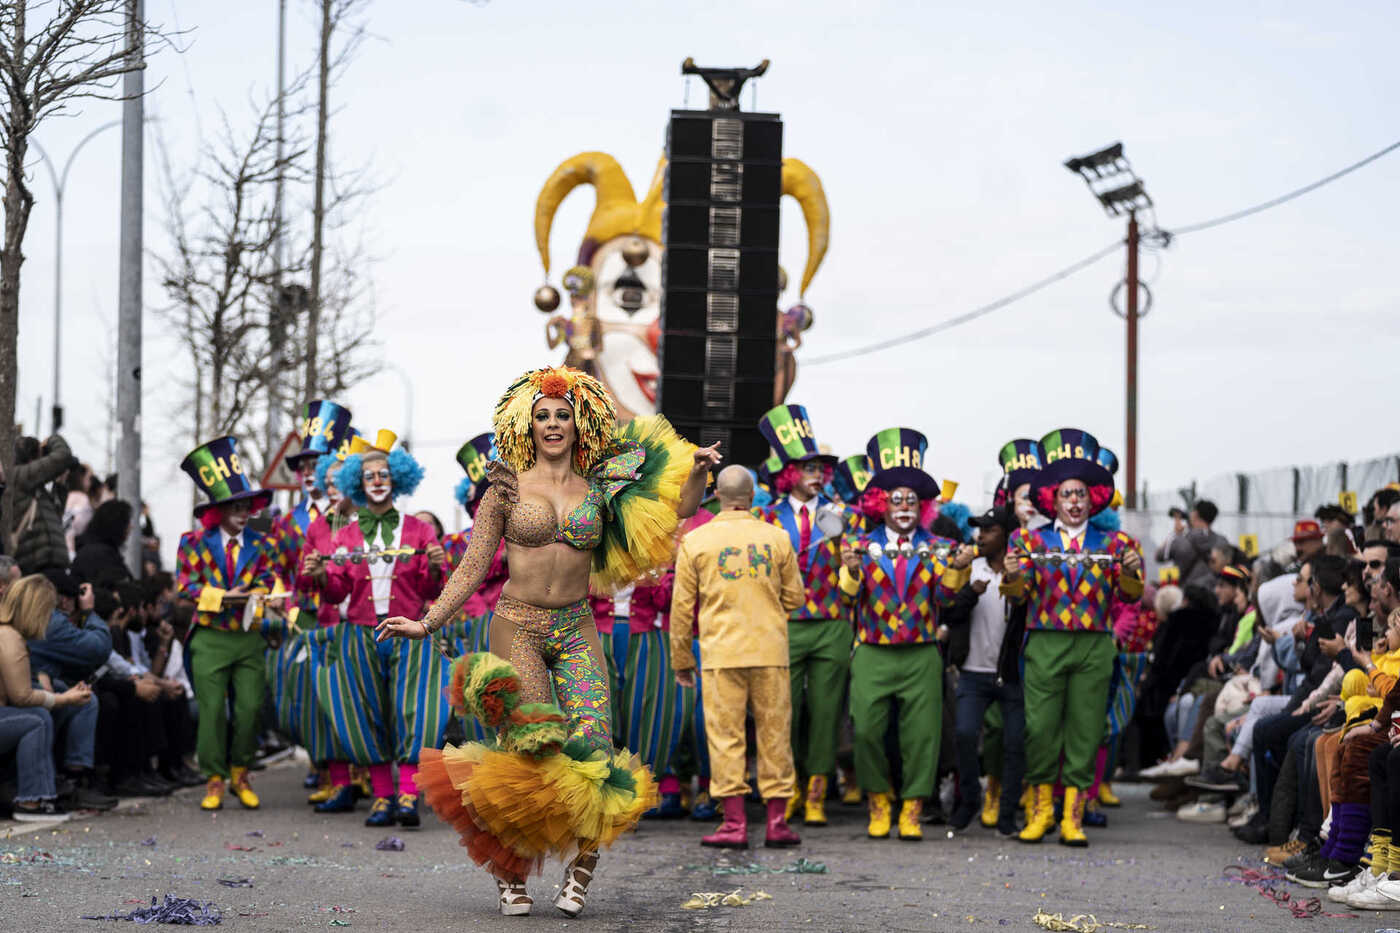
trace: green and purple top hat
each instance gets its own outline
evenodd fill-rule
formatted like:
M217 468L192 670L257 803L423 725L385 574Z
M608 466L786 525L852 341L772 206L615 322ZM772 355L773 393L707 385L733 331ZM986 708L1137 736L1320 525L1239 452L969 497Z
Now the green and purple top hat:
M837 458L832 455L820 453L811 424L804 406L792 404L778 405L767 412L759 419L758 428L768 442L780 461L778 470L790 463L816 460L827 465L834 465Z
M466 493L466 502L470 503L478 501L490 485L486 478L488 466L491 460L500 458L495 442L495 435L492 431L473 436L456 452L456 460L463 469L470 484L470 488Z
M301 459L335 453L345 444L350 436L351 411L334 402L326 400L313 400L304 405L299 429L301 444L300 450L285 457L294 470Z
M864 454L857 454L838 461L834 469L832 483L833 488L842 501L848 504L855 503L868 485L872 476L872 465L869 457Z
M1110 474L1116 475L1119 466L1119 462L1115 453L1106 447L1100 447L1097 462L1110 472Z
M268 506L272 500L273 491L255 487L247 473L238 452L236 438L224 436L201 445L186 456L180 466L210 500L195 507L194 514L198 517L210 508L252 499L252 510L256 512Z
M1105 452L1116 464L1116 457L1102 448L1094 436L1080 429L1063 428L1045 435L1041 440L1044 466L1032 481L1032 500L1041 513L1053 519L1055 515L1054 494L1060 483L1070 479L1080 479L1089 489L1091 506L1090 513L1096 514L1108 507L1113 497L1114 487L1113 474L1103 461Z
M920 432L909 428L889 428L874 435L867 444L867 455L871 461L873 473L868 486L889 491L902 486L912 489L923 500L938 499L941 489L935 478L923 469L928 445L926 437Z
M1023 484L1030 483L1034 477L1044 466L1044 450L1038 441L1023 438L1019 438L1006 443L998 454L998 461L1002 469L1006 488L1009 496Z

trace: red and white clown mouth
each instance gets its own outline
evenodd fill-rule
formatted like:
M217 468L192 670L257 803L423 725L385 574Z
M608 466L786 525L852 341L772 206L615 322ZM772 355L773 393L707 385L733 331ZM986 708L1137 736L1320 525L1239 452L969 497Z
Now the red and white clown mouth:
M659 374L655 372L645 373L632 369L633 376L640 390L650 403L655 404L657 399L657 385Z
M372 503L378 504L389 500L392 494L392 484L384 482L373 482L366 487L365 491L367 500Z

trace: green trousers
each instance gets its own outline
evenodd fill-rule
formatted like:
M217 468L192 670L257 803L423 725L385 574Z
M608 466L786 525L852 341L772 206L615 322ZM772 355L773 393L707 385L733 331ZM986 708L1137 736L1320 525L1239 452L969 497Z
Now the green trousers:
M1053 784L1058 775L1064 786L1087 790L1093 783L1096 753L1104 733L1108 695L1117 651L1114 638L1106 633L1034 631L1028 635L1024 653L1024 687L1026 726L1026 779L1031 785Z
M854 728L854 752L857 780L862 790L874 793L891 793L891 770L886 753L885 738L893 701L898 701L898 733L903 785L898 796L902 799L926 798L934 792L942 723L942 698L943 660L936 644L930 643L896 646L861 644L856 647L851 666L850 704Z
M804 620L788 622L790 691L792 707L792 746L798 776L828 775L835 772L836 764L836 749L843 697L851 661L851 628L845 620Z
M254 632L224 631L200 627L191 638L192 684L199 713L196 749L199 767L206 776L230 777L230 767L250 767L256 751L260 711L266 690L265 643L261 635ZM228 701L231 687L233 691L232 720L232 739L230 743Z

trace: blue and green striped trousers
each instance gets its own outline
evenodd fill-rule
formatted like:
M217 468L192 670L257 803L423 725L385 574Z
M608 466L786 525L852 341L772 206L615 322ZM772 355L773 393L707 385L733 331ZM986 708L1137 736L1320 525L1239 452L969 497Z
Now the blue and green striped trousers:
M394 638L376 643L373 627L342 623L316 631L315 635L325 643L324 661L315 671L316 698L345 754L345 759L358 766L388 762L416 763L423 746L441 747L451 711L445 695L449 674L448 663L427 640Z
M700 775L708 776L709 766L699 682L693 690L678 685L671 664L669 633L658 628L627 635L626 663L623 679L625 697L626 747L638 754L658 777L673 772L673 762L684 741Z

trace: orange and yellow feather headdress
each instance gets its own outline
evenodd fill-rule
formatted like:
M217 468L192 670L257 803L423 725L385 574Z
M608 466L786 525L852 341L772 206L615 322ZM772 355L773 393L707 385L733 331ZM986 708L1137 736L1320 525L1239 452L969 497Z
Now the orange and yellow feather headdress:
M534 404L540 398L567 399L573 407L576 427L575 464L582 473L587 474L602 460L611 444L616 427L616 414L613 401L597 379L577 369L561 366L532 370L518 377L507 389L498 402L494 412L493 427L500 456L517 473L533 467L536 459L531 423Z

